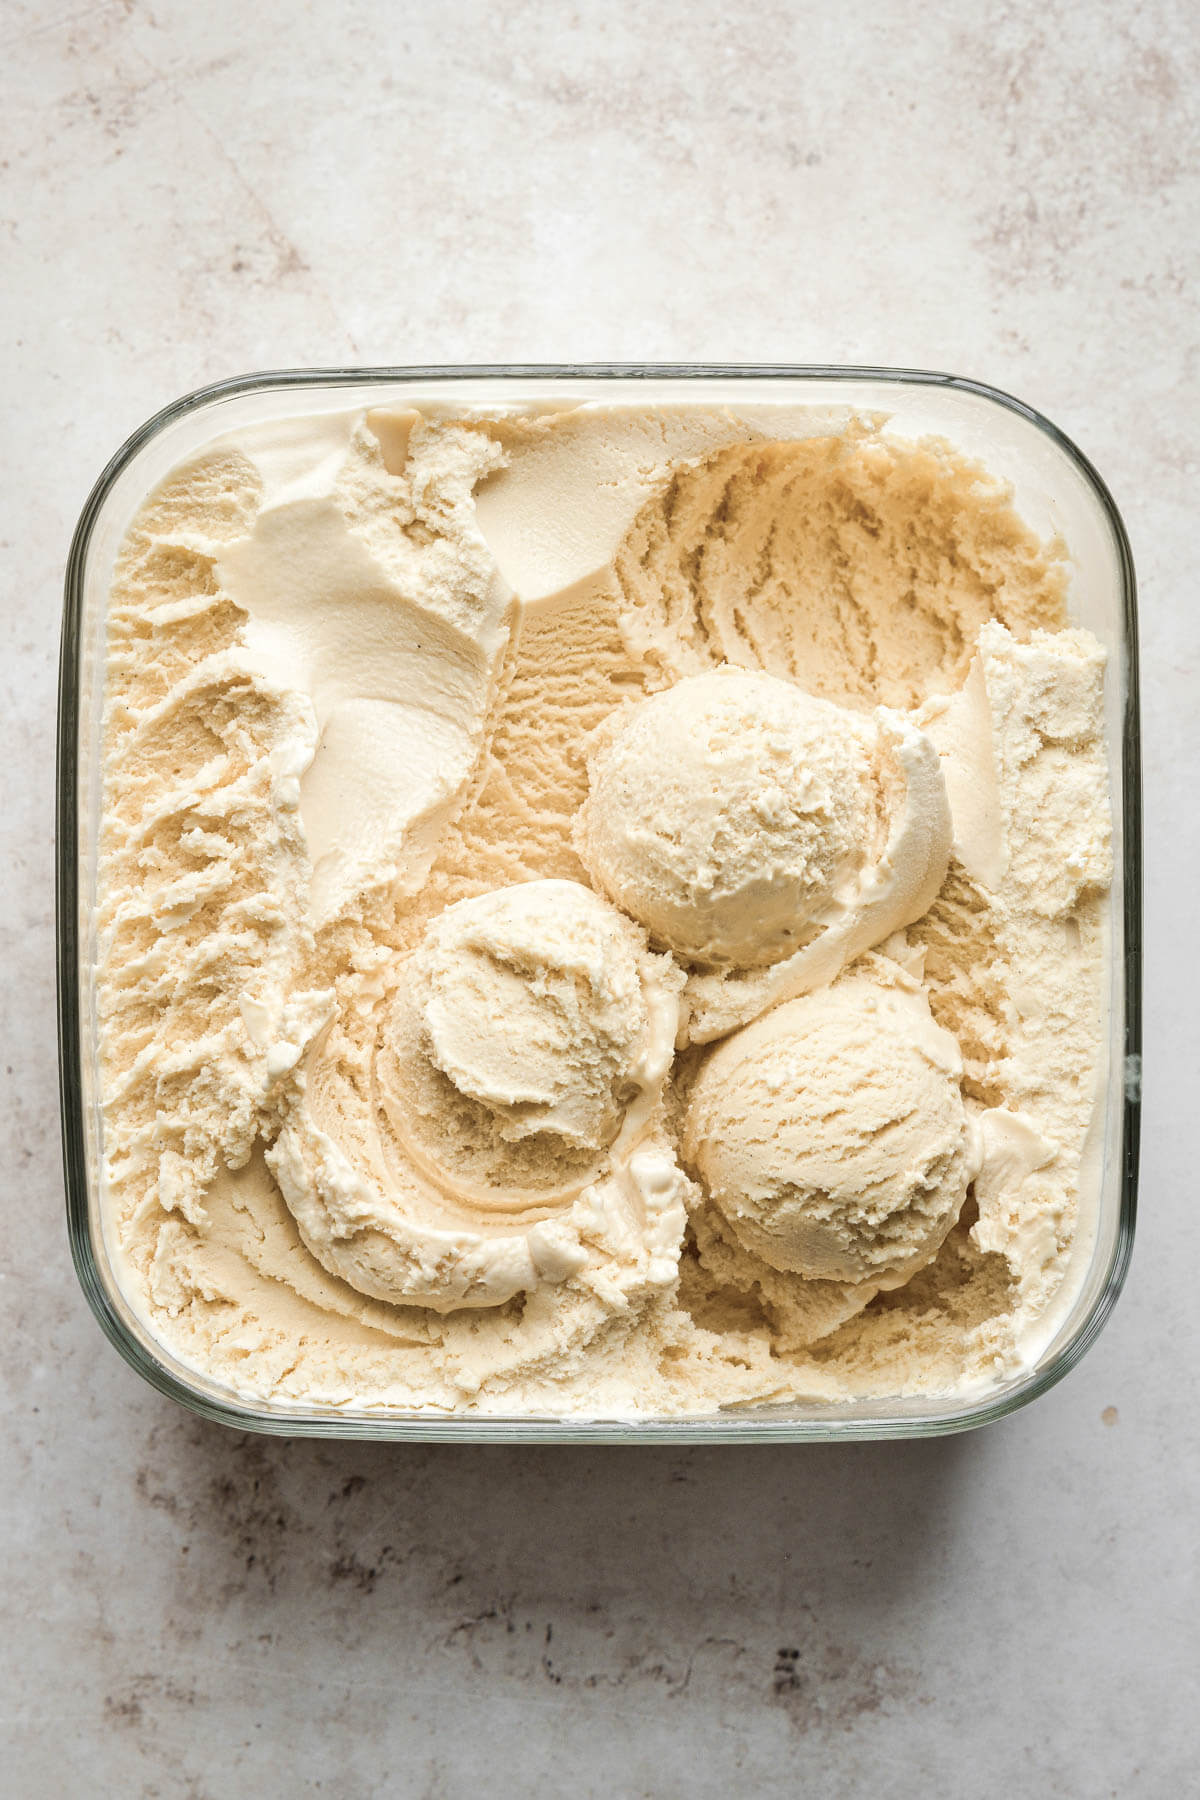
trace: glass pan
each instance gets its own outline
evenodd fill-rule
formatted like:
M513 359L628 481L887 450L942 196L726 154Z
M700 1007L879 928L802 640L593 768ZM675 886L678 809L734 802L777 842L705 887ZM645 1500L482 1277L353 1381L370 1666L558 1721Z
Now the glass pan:
M124 1357L152 1386L203 1416L235 1427L279 1434L454 1442L736 1443L930 1436L963 1430L1006 1416L1059 1381L1093 1343L1113 1307L1128 1266L1135 1220L1141 1060L1141 820L1135 576L1125 528L1106 486L1086 458L1055 425L1024 403L975 381L923 371L821 366L562 366L512 365L271 372L218 383L173 402L132 435L99 478L81 514L67 561L60 667L57 781L58 1010L61 1113L69 1235L77 1274L100 1324ZM1071 619L1095 632L1109 651L1106 726L1113 808L1115 869L1110 905L1110 1030L1104 1103L1101 1189L1094 1229L1079 1238L1074 1300L1033 1370L975 1396L792 1404L662 1420L449 1416L251 1402L180 1363L148 1332L122 1294L105 1241L100 1209L101 1147L93 930L101 782L100 735L107 593L116 548L137 505L171 468L216 436L263 418L376 405L568 404L588 400L615 403L789 404L825 412L883 413L902 436L942 435L1012 484L1017 508L1039 535L1061 532L1075 560Z

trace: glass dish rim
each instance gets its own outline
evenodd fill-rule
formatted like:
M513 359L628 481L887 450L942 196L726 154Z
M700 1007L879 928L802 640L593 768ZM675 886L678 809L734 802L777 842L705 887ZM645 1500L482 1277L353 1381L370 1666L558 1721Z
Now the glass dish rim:
M936 371L867 365L605 363L597 364L457 364L259 371L208 384L170 402L137 428L111 458L83 504L66 564L59 676L56 776L56 915L58 1051L63 1162L69 1241L77 1277L101 1328L129 1365L156 1389L203 1418L270 1435L462 1443L792 1443L944 1436L990 1423L1016 1411L1056 1385L1085 1354L1105 1325L1123 1285L1132 1251L1137 1202L1142 1026L1142 847L1140 718L1136 578L1125 523L1103 478L1069 436L1035 408L988 383ZM129 1334L98 1263L92 1239L83 1104L80 989L78 752L84 580L92 534L110 492L129 464L158 434L186 415L223 399L264 391L490 379L566 381L779 380L880 383L955 390L998 405L1026 420L1063 452L1092 491L1110 528L1119 564L1127 683L1121 722L1121 781L1124 831L1124 1092L1119 1153L1120 1209L1109 1265L1089 1314L1049 1363L1003 1393L928 1417L775 1419L748 1410L699 1419L603 1419L468 1415L439 1416L270 1410L233 1396L219 1400L191 1384Z

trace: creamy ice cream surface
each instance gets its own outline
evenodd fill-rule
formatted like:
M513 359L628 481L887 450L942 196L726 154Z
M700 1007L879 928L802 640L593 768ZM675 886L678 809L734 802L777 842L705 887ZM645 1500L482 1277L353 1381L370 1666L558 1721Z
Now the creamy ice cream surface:
M399 965L392 1000L364 1043L339 1023L308 1054L303 1101L288 1108L279 1137L265 1155L309 1249L328 1270L358 1290L392 1303L436 1309L490 1308L597 1266L608 1283L647 1279L651 1263L671 1271L685 1182L658 1122L677 1031L680 973L669 958L649 956L637 928L581 884L549 879L518 884L457 902L433 920L417 948ZM670 1223L664 1238L663 1208L670 1201Z
M903 442L881 423L762 405L448 409L445 405L284 419L217 439L149 494L128 530L113 573L109 610L97 935L106 1238L127 1300L164 1351L240 1397L288 1407L626 1418L695 1415L758 1404L977 1391L1025 1369L1046 1345L1095 1196L1091 1150L1104 1074L1105 910L1110 860L1101 645L1069 623L1066 552L1034 537L1003 486L942 442Z
M979 1164L961 1091L962 1061L956 1039L932 1020L924 993L890 966L884 983L858 974L771 1009L743 1030L732 1033L708 1059L691 1094L684 1138L685 1151L736 1238L771 1267L814 1280L869 1286L868 1300L880 1289L900 1287L935 1255L959 1214Z
M576 847L594 880L676 954L696 966L685 1030L694 1041L710 1040L769 1006L825 983L857 955L924 914L946 877L952 824L938 754L930 739L884 708L871 720L807 693L791 681L726 665L711 673L691 676L615 715L593 738L588 797L577 818Z

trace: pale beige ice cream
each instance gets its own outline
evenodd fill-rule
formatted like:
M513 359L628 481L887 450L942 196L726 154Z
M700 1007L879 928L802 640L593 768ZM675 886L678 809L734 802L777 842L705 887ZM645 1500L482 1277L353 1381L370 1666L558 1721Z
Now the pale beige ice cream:
M981 1160L961 1092L962 1062L956 1038L935 1023L920 985L880 959L880 969L844 976L832 985L778 1006L725 1040L709 1055L691 1093L682 1146L738 1242L773 1268L812 1280L872 1285L872 1291L899 1287L934 1256L958 1217Z
M616 714L596 733L589 757L589 793L576 821L576 847L593 881L648 929L655 940L700 970L693 976L684 1030L693 1041L710 1040L769 1006L828 981L853 958L925 913L945 878L951 843L951 819L938 755L931 741L900 716L880 707L870 719L808 694L793 682L729 665L690 677Z
M104 806L97 918L106 1235L128 1303L166 1353L234 1393L288 1407L624 1417L697 1414L767 1402L973 1391L1024 1369L1046 1343L1095 1190L1090 1164L1103 1066L1104 907L1110 860L1100 645L1066 624L1067 563L1020 521L1004 488L942 444L900 442L876 422L777 408L587 406L553 409L421 410L285 419L218 440L161 484L132 522L113 577L108 633ZM843 1009L875 995L875 1049Z
M651 956L638 929L585 886L549 879L517 885L458 902L439 915L397 969L395 988L367 1061L356 1055L352 1037L336 1022L309 1054L303 1105L291 1106L267 1159L308 1247L329 1272L379 1300L446 1311L497 1306L539 1285L560 1282L599 1260L610 1280L644 1279L658 1255L671 1278L685 1184L661 1127L663 1087L672 1062L682 977L669 958Z

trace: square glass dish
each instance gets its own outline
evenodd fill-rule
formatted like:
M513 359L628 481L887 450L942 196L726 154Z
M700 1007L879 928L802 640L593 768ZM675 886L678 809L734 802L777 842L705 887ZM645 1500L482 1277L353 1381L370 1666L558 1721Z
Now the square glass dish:
M148 421L115 455L83 507L67 566L60 674L57 785L58 1002L62 1132L70 1241L77 1273L100 1325L128 1362L156 1388L205 1417L239 1428L286 1434L448 1441L737 1442L921 1436L954 1432L1002 1417L1049 1388L1079 1360L1107 1319L1125 1276L1134 1228L1140 1088L1141 914L1140 758L1134 573L1126 534L1112 498L1091 464L1051 422L1012 397L972 381L935 373L850 367L510 366L280 372L233 379L182 398ZM1080 1221L1069 1288L1074 1296L1033 1369L977 1395L765 1405L704 1416L630 1420L402 1413L276 1403L253 1404L181 1363L149 1331L126 1296L106 1235L102 1202L103 1136L97 1013L97 869L102 797L101 735L108 593L117 548L135 510L166 473L219 435L289 416L377 406L556 406L589 401L630 404L777 405L888 416L889 427L909 438L942 437L1012 486L1016 510L1039 536L1061 535L1072 557L1071 622L1093 631L1108 651L1104 726L1113 815L1114 872L1109 903L1108 1036L1100 1113L1102 1149L1094 1216Z

